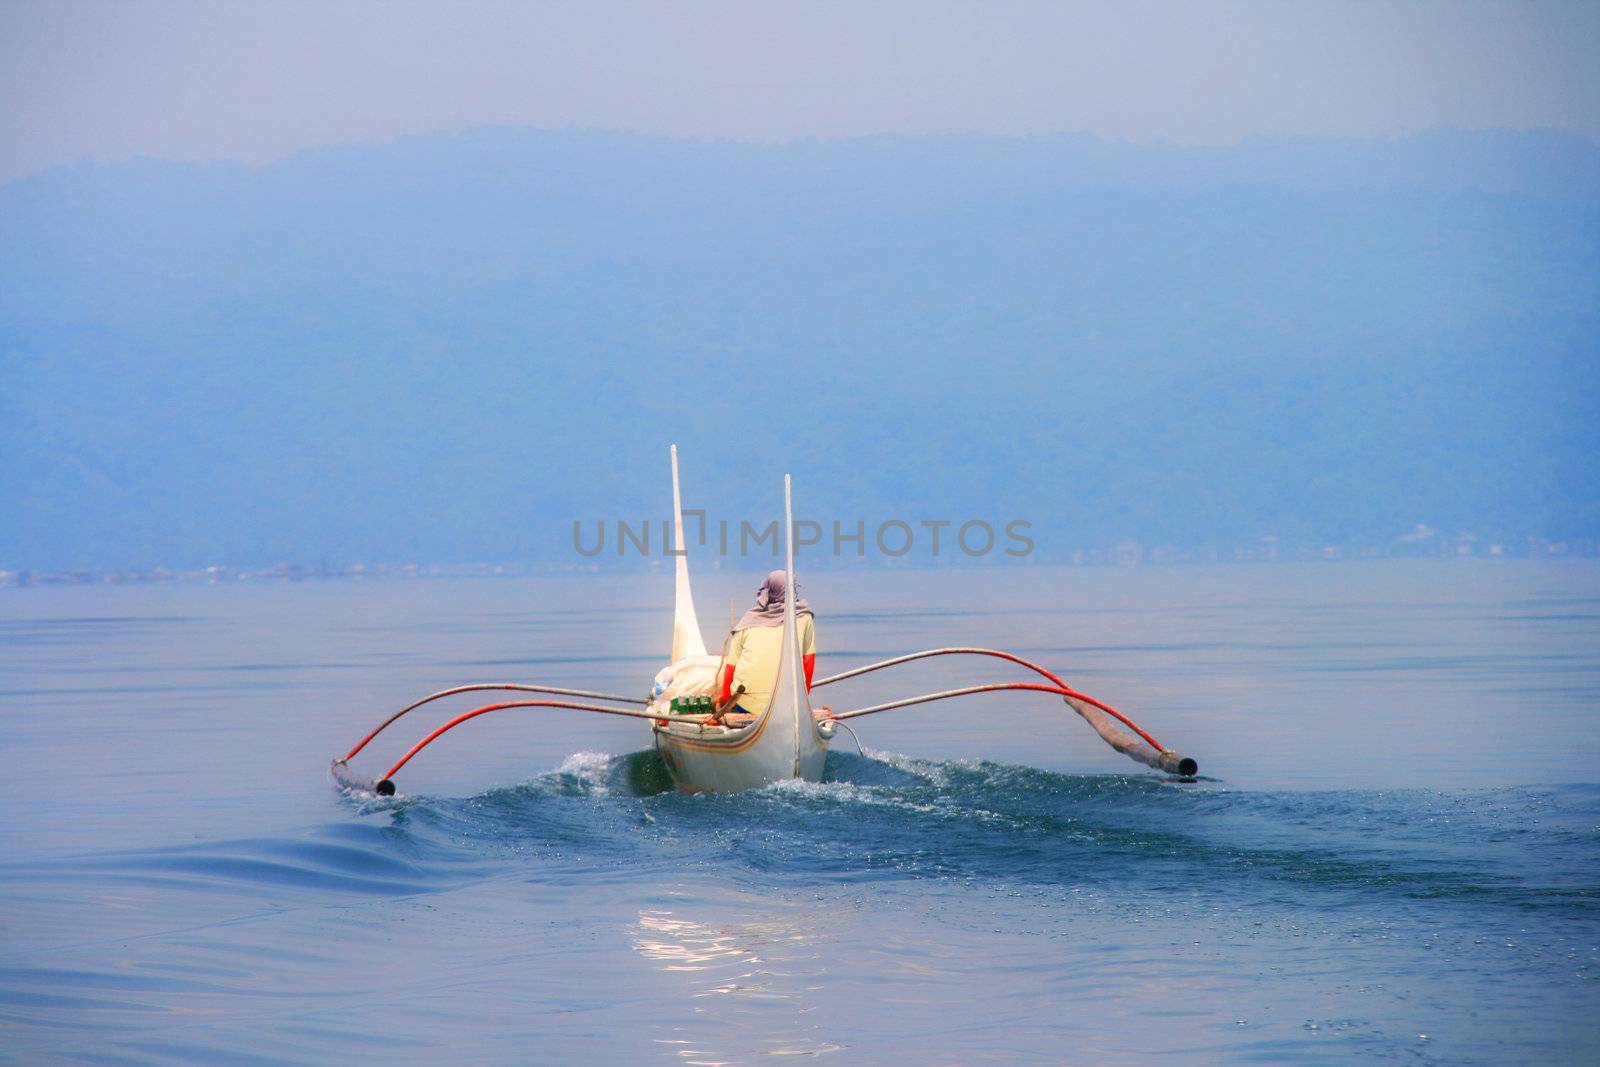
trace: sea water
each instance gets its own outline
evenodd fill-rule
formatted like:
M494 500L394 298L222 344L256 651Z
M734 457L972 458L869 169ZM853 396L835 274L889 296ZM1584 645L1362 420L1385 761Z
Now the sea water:
M642 723L544 708L478 717L435 743L400 774L394 799L339 791L326 769L385 714L426 692L467 681L529 681L634 694L646 688L670 634L670 576L39 588L0 590L0 1058L23 1063L754 1063L793 1054L843 1063L1595 1062L1600 1053L1600 791L1593 783L1600 690L1600 566L1592 561L1416 561L1166 568L822 571L801 578L818 615L819 675L922 647L998 646L1038 660L1201 763L1201 781L1181 784L1116 755L1057 700L1001 693L861 718L835 740L825 781L716 797L673 793ZM946 659L908 665L817 691L836 711L956 685L1027 677L999 661ZM404 718L354 762L375 775L428 730L475 703L464 696ZM711 637L753 592L759 574L701 576L700 615Z

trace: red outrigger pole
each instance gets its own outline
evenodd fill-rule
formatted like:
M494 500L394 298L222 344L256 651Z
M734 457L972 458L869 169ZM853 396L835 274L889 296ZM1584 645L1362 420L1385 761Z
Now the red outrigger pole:
M833 719L842 720L958 696L1007 691L1041 692L1062 697L1070 703L1076 701L1105 713L1130 728L1154 752L1135 754L1136 744L1124 735L1108 736L1107 728L1097 723L1081 708L1077 709L1112 746L1147 764L1188 779L1196 776L1197 762L1164 748L1154 737L1116 709L1070 687L1056 675L1037 664L1010 653L992 649L969 647L952 647L917 652L846 671L815 681L813 689L885 668L925 658L948 655L978 655L1002 659L1030 669L1052 683L988 683L915 696L830 715ZM407 713L432 701L466 692L504 690L590 697L628 703L645 703L638 699L591 692L515 683L493 684L486 683L460 686L436 692L394 713L333 764L334 775L349 785L366 786L383 796L395 793L394 776L423 749L456 726L489 712L526 708L558 708L646 719L660 722L677 719L644 710L559 700L515 700L484 705L450 719L415 744L379 779L370 782L347 775L347 762L363 749L377 734ZM697 716L682 721L700 722Z
M628 703L647 703L642 699L582 690L517 683L475 683L446 689L433 693L398 710L377 726L359 742L338 762L347 763L380 733L406 714L436 700L467 692L480 691L515 691L589 698Z
M1061 694L1084 702L1116 718L1131 729L1158 751L1165 751L1156 739L1119 711L1089 696L1072 689L1060 678L1040 665L1003 651L976 647L951 647L916 652L836 674L813 683L813 688L854 677L880 669L930 657L949 655L979 655L1002 659L1024 666L1051 681ZM972 691L987 691L981 687ZM924 702L920 699L913 702Z

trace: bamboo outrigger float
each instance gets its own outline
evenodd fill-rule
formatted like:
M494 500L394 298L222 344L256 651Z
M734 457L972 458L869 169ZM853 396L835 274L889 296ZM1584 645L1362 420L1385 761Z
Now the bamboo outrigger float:
M1197 762L1166 748L1120 712L1072 688L1042 666L999 650L963 647L925 650L853 669L813 682L812 690L871 672L937 656L962 655L996 658L1028 668L1043 682L996 682L930 693L837 713L813 708L804 678L794 601L793 592L785 599L779 668L768 707L754 716L734 717L677 714L651 699L524 683L476 683L438 691L394 712L331 766L340 785L390 796L396 792L394 777L412 758L443 734L480 715L511 709L563 709L649 720L655 744L677 788L687 792L729 792L759 788L787 779L821 780L829 742L844 720L959 696L1001 692L1036 692L1058 696L1092 726L1108 744L1137 761L1185 780L1197 774ZM423 705L464 693L491 691L580 698L584 700L514 699L483 705L454 717L421 739L378 779L363 778L350 770L348 762L389 726ZM706 650L694 607L684 537L676 446L671 449L676 556L675 605L670 664L706 658ZM792 486L787 474L784 483L784 544L787 590L794 591Z

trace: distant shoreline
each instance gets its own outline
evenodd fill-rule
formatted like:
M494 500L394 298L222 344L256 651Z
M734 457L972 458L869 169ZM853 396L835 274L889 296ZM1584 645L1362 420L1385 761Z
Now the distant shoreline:
M1442 562L1600 559L1600 539L1552 540L1533 538L1513 546L1444 539L1387 549L1368 546L1263 544L1179 549L1165 545L1147 546L1131 541L1108 547L1075 550L1056 557L998 561L943 557L875 561L854 558L830 559L824 555L802 562L810 569L829 572L974 571L1001 569L1124 569L1205 566L1278 565L1300 563L1367 563L1412 560ZM16 570L0 569L0 591L48 587L266 584L655 574L664 572L663 560L625 557L575 562L498 561L461 563L279 564L263 567L212 566L203 568ZM759 561L729 568L716 556L697 565L713 573L740 573L760 571Z

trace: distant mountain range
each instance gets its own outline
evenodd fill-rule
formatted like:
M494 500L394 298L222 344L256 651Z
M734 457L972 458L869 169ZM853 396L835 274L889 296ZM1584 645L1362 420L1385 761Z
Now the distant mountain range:
M1390 141L1251 141L1229 149L1142 147L1078 137L887 138L765 146L519 129L486 129L306 152L264 168L148 162L60 168L0 189L0 569L309 561L573 558L571 522L664 515L667 442L683 447L688 501L732 517L777 514L781 472L794 472L801 510L821 520L1029 519L1040 559L1117 541L1389 541L1420 523L1502 537L1600 537L1600 146L1559 134L1438 132Z

